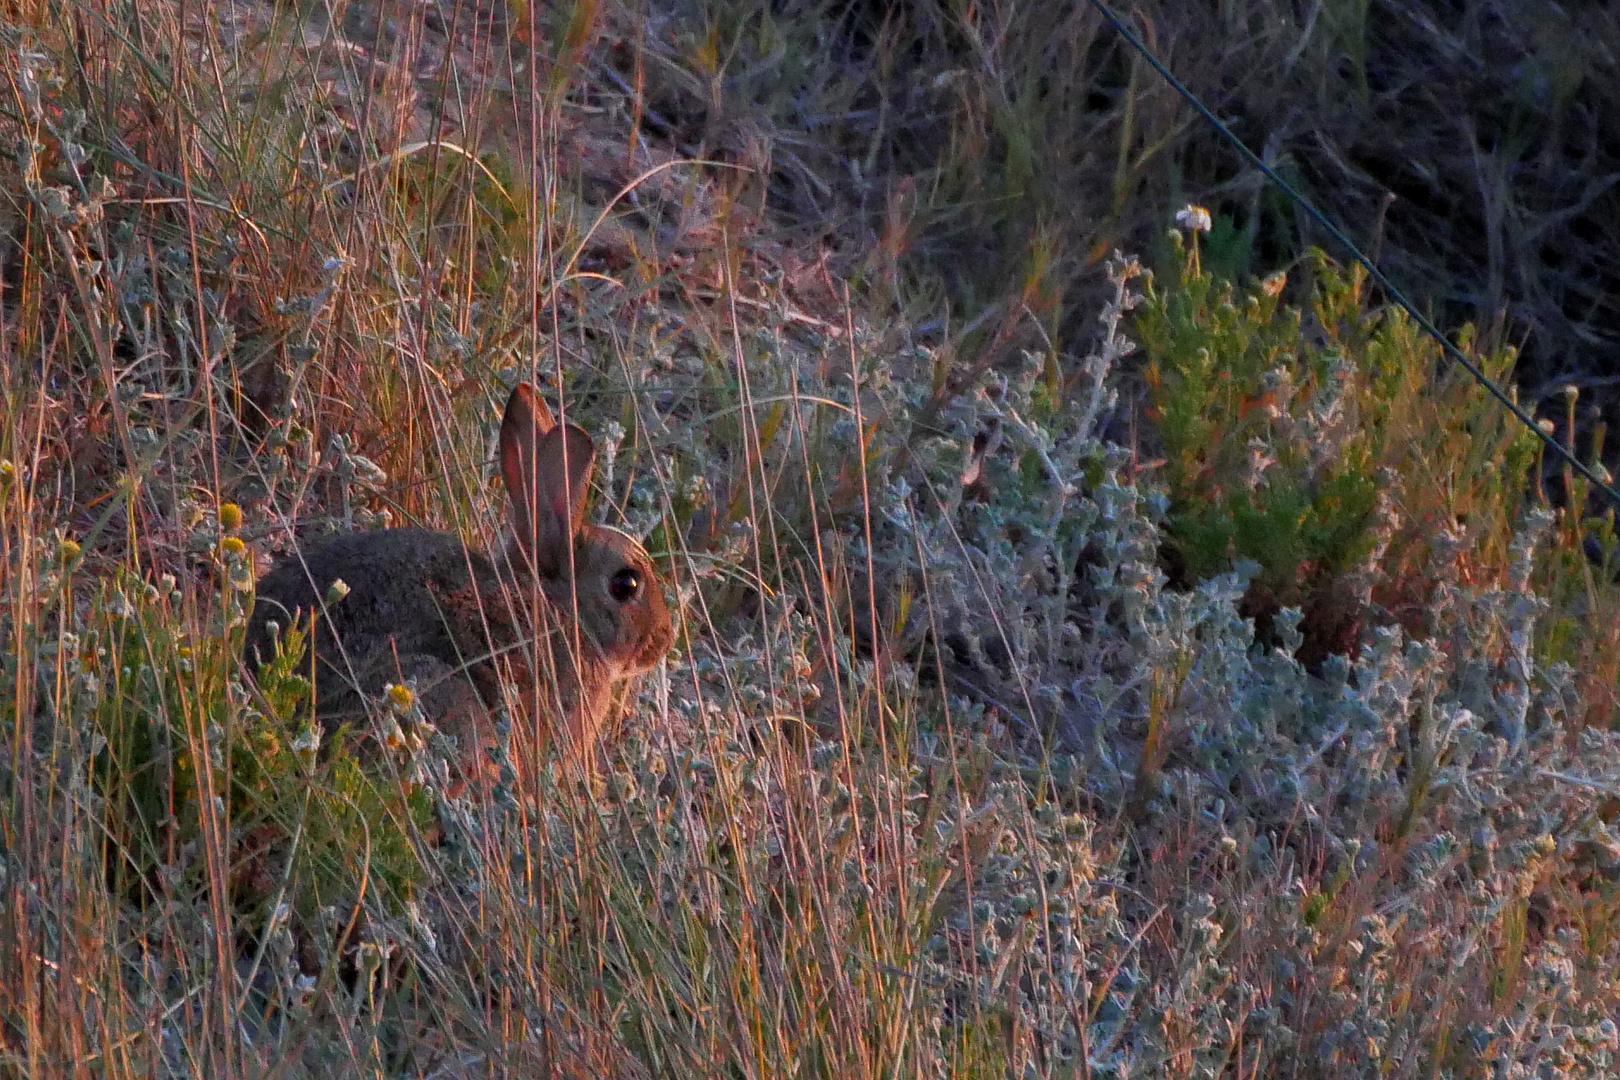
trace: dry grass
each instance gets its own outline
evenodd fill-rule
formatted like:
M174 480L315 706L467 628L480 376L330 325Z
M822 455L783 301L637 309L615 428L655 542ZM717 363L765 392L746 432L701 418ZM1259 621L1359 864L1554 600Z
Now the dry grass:
M1206 256L1235 272L1293 251L1287 220L1245 177L1223 177L1210 143L1081 8L705 8L100 4L6 5L0 276L0 475L5 713L0 742L0 1074L22 1076L1381 1076L1610 1075L1615 1054L1616 746L1596 720L1615 669L1568 671L1545 660L1598 654L1614 600L1579 557L1584 514L1496 520L1488 552L1434 548L1445 599L1441 645L1369 628L1358 659L1300 668L1298 620L1280 611L1269 650L1237 613L1246 581L1229 573L1173 591L1157 567L1167 500L1138 456L1103 437L1130 430L1118 398L1138 268L1099 262L1108 247L1161 234L1166 204L1193 180L1246 198ZM242 617L258 563L324 530L416 522L491 538L490 429L512 380L535 377L605 444L595 513L644 536L682 604L678 649L651 678L592 783L551 770L470 799L436 782L445 746L412 742L382 775L336 749L316 754L297 678L239 668ZM1288 119L1256 140L1308 174L1343 148L1284 100L1382 109L1386 26L1350 5L1253 5L1212 17L1146 5L1159 49L1224 108ZM1413 261L1453 250L1390 208L1385 244L1410 235ZM1588 79L1553 103L1591 123ZM1445 52L1439 31L1410 35L1409 58Z
M959 326L969 348L996 351L1094 339L1091 315L1105 292L1095 267L1115 247L1164 258L1163 215L1190 199L1216 211L1209 267L1229 279L1285 267L1302 249L1329 239L1230 150L1082 1L1039 5L789 4L772 16L747 5L707 5L706 35L653 35L643 43L646 96L666 116L694 118L670 128L688 151L771 164L770 204L802 233L824 238L924 340L956 343ZM1583 386L1582 443L1598 420L1620 421L1613 374L1603 363L1620 329L1615 303L1620 212L1615 95L1620 29L1613 12L1573 12L1544 0L1421 5L1262 0L1216 5L1154 0L1129 7L1150 46L1236 133L1378 259L1391 278L1448 326L1476 323L1482 349L1520 345L1524 400L1562 410L1556 396L1567 382ZM722 82L712 94L690 74L707 64Z

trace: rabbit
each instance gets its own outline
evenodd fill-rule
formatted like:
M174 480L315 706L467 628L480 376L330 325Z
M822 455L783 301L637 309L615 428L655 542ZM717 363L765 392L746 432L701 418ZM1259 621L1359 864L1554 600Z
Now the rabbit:
M413 679L425 718L456 739L464 779L492 771L481 750L491 736L491 711L501 702L504 682L523 720L513 726L512 755L521 772L532 766L547 740L561 740L563 758L590 765L619 692L668 653L674 635L659 576L641 545L621 531L585 523L585 501L594 462L594 444L588 434L573 424L559 425L530 384L521 383L507 400L499 437L500 470L510 503L505 541L493 555L485 555L452 535L414 527L344 535L283 559L260 580L244 651L250 669L274 654L274 625L290 626L296 614L315 611L315 712L327 729L364 718L366 699L375 699L387 686ZM341 600L322 602L336 578L350 586Z

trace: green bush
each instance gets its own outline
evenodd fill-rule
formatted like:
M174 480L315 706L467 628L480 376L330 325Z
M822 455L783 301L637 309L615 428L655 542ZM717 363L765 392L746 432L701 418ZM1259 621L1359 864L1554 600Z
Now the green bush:
M1361 267L1342 268L1314 249L1304 259L1303 309L1281 303L1287 277L1274 273L1245 295L1201 268L1196 231L1188 244L1177 231L1172 238L1177 260L1166 280L1149 284L1135 325L1148 358L1146 377L1172 502L1167 556L1183 582L1199 581L1250 559L1260 567L1249 588L1248 607L1265 629L1280 606L1306 609L1304 659L1353 650L1369 609L1415 633L1434 633L1433 600L1441 547L1463 546L1478 585L1494 582L1504 564L1514 522L1527 500L1539 443L1398 307L1375 302ZM1506 380L1514 362L1511 349L1479 354L1466 327L1460 345L1493 380Z
M221 615L200 618L171 577L149 585L125 569L103 583L81 629L56 650L59 666L72 672L74 692L57 711L58 722L86 722L94 740L93 787L103 808L108 880L116 894L155 900L205 896L217 891L255 924L267 905L286 903L308 920L322 904L354 904L362 888L379 888L392 899L408 897L422 870L411 842L434 820L431 802L421 783L395 784L377 756L343 731L324 743L312 712L310 682L298 669L308 628L289 627L276 657L262 669L255 687L236 681L243 612L252 605L251 564L243 547L228 537L216 565L226 583L219 593Z

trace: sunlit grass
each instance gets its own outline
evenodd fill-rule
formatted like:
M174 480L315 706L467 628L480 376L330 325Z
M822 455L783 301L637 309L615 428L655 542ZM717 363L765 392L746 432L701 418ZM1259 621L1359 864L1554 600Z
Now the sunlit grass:
M0 1071L17 1076L1411 1076L1612 1072L1616 895L1613 589L1585 559L1588 507L1530 514L1511 484L1468 487L1489 543L1433 546L1422 571L1445 586L1429 641L1370 617L1354 657L1302 668L1299 611L1279 609L1263 644L1238 611L1249 582L1221 549L1184 589L1166 586L1163 527L1188 489L1118 440L1141 268L1123 257L1091 268L1102 339L1068 346L1060 276L1084 265L1037 163L1052 140L1094 137L1115 178L1096 243L1124 232L1147 171L1180 121L1141 79L1089 129L1063 127L1082 85L1045 97L1021 49L1046 34L1061 61L1093 54L1082 27L1012 20L990 36L922 5L871 43L899 64L916 40L944 41L960 112L880 101L871 115L949 147L948 167L920 186L890 145L861 157L780 121L777 77L793 64L825 90L798 103L865 111L850 71L814 50L821 9L749 23L780 69L750 68L718 22L616 8L490 12L89 4L9 8L4 161L0 467L5 717L0 758ZM314 723L296 646L252 680L238 661L253 579L273 555L334 530L420 523L490 544L501 521L489 454L502 400L517 378L537 379L603 447L593 514L645 538L679 605L676 649L641 685L594 775L508 769L484 791L447 783L446 746L399 701L377 703L390 752ZM894 179L881 242L852 262L803 239L801 195L848 196L821 173L844 158ZM1405 386L1394 431L1419 485L1444 486L1449 455L1492 426L1448 383ZM953 231L996 241L953 282L900 256ZM761 87L758 142L727 142L748 86ZM702 136L673 110L703 86L718 99ZM966 323L946 302L997 281L1002 290ZM864 244L858 214L826 225Z

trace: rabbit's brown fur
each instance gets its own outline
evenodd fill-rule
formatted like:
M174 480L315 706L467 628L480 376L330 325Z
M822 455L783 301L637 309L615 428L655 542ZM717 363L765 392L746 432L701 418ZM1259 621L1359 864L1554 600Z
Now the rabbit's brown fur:
M389 684L414 679L425 716L460 741L464 766L472 773L484 768L480 748L489 737L489 711L507 699L526 722L514 728L514 755L521 762L550 739L562 738L565 755L589 761L620 689L632 678L654 666L670 647L673 634L659 579L641 545L618 531L585 523L584 502L595 453L589 435L574 425L558 425L529 384L521 384L508 400L500 438L501 471L510 499L510 531L503 549L491 558L451 535L412 527L346 535L285 558L260 580L245 651L250 667L273 650L272 623L287 627L297 612L318 611L315 640L316 712L328 726L365 717L365 705ZM321 600L336 578L350 586L346 597L327 606Z

